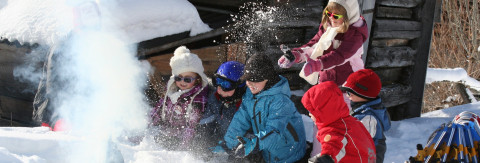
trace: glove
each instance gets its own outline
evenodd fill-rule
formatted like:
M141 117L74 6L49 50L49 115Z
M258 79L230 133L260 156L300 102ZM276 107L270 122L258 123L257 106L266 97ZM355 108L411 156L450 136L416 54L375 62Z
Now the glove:
M285 54L278 60L277 64L278 62L279 67L284 68L290 68L293 64L297 62L298 63L299 58L300 60L300 56L303 51L301 48L295 48L292 50L285 45L283 43L280 47L281 51Z
M278 63L279 67L284 68L289 68L296 62L293 62L295 58L291 52L289 51L281 57L280 58L278 61ZM287 53L291 54L291 56L288 56ZM288 59L291 57L293 57L293 59Z
M259 138L255 137L251 139L244 137L242 137L238 136L237 138L240 143L237 147L235 151L235 157L239 158L243 158L251 154L259 152L258 139Z
M303 58L302 55L306 55L303 53L305 53L303 49L301 48L293 48L291 51L291 53L295 56L295 60L293 60L297 63L298 63L302 62Z
M334 160L328 155L321 155L321 157L319 153L318 155L315 155L315 156L308 159L308 163L334 163Z
M316 61L308 57L307 56L307 61L304 67L303 72L304 70L304 75L307 76L308 76L314 72L317 72L322 70L323 69L323 65L321 61L321 60Z
M212 153L217 154L230 154L231 152L230 148L229 150L224 141L219 141L217 146L213 147L211 147L209 148Z

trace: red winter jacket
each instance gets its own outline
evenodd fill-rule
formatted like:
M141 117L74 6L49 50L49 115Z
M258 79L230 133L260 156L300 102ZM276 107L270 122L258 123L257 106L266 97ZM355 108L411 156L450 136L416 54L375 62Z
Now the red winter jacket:
M327 81L314 86L307 91L302 98L302 102L306 109L313 115L316 120L315 123L318 129L318 132L316 138L321 142L321 155L330 155L335 161L339 163L343 162L348 163L356 162L367 163L373 163L376 159L375 147L372 138L361 122L349 115L349 109L344 101L342 93L336 84L331 81Z
M345 33L339 33L335 36L335 40L342 41L337 49L333 49L333 42L329 49L324 51L322 56L317 58L322 61L323 66L323 70L319 72L319 78L318 83L329 81L334 81L338 85L342 85L346 80L349 75L354 72L352 67L350 61L346 61L350 58L361 48L363 43L367 40L368 36L368 29L367 24L364 18L360 16L359 22L350 25L348 29ZM306 44L299 48L311 47L318 42L321 37L326 30L323 28L323 24L320 24L318 33Z

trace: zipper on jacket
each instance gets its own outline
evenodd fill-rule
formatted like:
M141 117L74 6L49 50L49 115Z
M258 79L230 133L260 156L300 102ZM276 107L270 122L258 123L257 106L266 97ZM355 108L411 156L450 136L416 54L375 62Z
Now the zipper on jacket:
M253 112L254 116L253 117L255 126L256 132L259 132L257 123L256 118L256 105L258 101L257 99L254 104L253 108ZM253 97L256 99L255 96Z
M287 129L293 137L296 142L297 142L299 141L299 137L295 129L291 123L288 123L287 125Z

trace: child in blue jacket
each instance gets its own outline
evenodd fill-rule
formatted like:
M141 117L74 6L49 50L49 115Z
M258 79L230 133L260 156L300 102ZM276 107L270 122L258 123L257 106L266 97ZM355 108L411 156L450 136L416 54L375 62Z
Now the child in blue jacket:
M306 149L305 131L302 118L294 104L290 99L291 91L287 79L277 74L275 71L272 63L266 55L257 54L252 56L247 60L242 78L245 79L248 87L245 94L241 105L239 109L235 114L230 124L224 137L224 144L221 144L226 151L233 151L234 155L238 157L245 157L252 153L261 152L264 162L294 162L301 159L304 156ZM254 134L247 134L249 130Z
M207 104L208 104L200 124L205 126L206 133L204 138L211 147L210 141L214 144L220 140L222 140L234 115L240 106L244 94L246 90L246 86L245 81L240 79L243 74L244 64L236 61L227 61L220 65L212 79L212 90L209 94Z
M384 158L385 153L387 148L386 145L386 139L384 132L390 129L391 125L390 118L387 110L383 105L380 97L378 97L381 89L381 83L380 79L376 73L370 69L363 69L353 73L348 77L346 83L340 88L345 91L346 91L348 96L351 101L352 112L353 110L352 117L353 116L361 121L372 137L375 143L377 160L375 161L378 163L382 163Z

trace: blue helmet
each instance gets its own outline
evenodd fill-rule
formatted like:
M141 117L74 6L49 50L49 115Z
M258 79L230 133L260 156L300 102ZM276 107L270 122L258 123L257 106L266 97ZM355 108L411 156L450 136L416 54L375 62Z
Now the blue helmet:
M233 81L239 81L241 77L243 74L243 72L245 65L239 62L235 61L227 61L229 62L225 62L221 65L219 67L216 73L216 75L217 75L228 78L229 79Z

